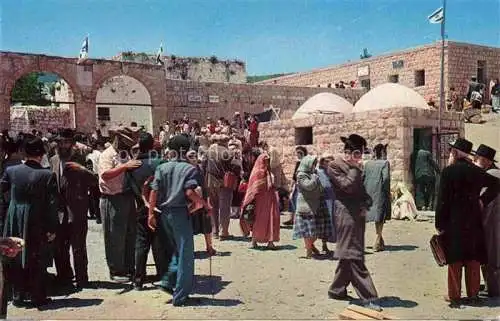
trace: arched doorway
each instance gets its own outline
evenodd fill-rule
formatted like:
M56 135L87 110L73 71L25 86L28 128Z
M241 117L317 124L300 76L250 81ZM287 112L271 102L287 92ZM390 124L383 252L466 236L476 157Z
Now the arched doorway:
M55 73L47 72L32 71L20 76L15 82L10 93L10 126L9 130L14 133L21 132L30 132L34 130L40 131L44 134L52 130L60 128L75 128L75 103L73 91L71 87L62 77Z
M139 127L143 126L149 132L153 133L153 126L151 96L147 88L141 82L134 78L126 75L119 75L106 79L101 85L96 94L97 122L97 127L100 129L103 136L108 136L108 129L114 126L130 126L132 122L136 122Z

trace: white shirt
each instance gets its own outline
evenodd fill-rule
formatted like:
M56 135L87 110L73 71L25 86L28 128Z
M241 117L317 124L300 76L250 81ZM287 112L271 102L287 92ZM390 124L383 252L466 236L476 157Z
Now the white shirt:
M93 150L89 155L87 155L86 159L92 161L93 167L93 172L97 174L99 169L99 160L101 153L101 152L97 150Z

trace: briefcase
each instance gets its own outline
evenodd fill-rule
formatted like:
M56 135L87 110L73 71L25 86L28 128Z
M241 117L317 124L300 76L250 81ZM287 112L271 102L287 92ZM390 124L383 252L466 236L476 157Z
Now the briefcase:
M444 266L447 264L445 256L443 243L443 239L442 235L433 235L430 241L430 245L432 253L436 262L439 266Z

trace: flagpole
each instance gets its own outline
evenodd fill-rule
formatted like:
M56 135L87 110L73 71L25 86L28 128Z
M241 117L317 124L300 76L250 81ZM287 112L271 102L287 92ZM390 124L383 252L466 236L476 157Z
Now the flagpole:
M441 55L440 78L440 102L438 116L438 152L441 159L441 145L442 123L442 113L445 107L445 100L444 77L444 73L445 51L445 32L446 10L446 0L443 0L443 19L441 22Z

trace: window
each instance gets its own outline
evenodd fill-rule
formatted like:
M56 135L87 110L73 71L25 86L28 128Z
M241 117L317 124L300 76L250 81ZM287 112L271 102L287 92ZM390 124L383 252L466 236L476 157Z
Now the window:
M389 77L389 82L392 83L398 83L399 81L399 75L392 75L390 76Z
M97 110L97 119L100 121L110 121L110 108L108 107L98 107Z
M477 63L477 81L480 83L485 84L486 82L486 61L480 60Z
M415 77L414 75L415 81L415 87L425 86L425 70L419 70L415 71Z
M370 79L362 79L361 82L361 86L362 88L366 88L368 90L372 89L371 88Z
M304 127L302 128L295 128L295 145L312 145L313 143L313 131L312 127Z

